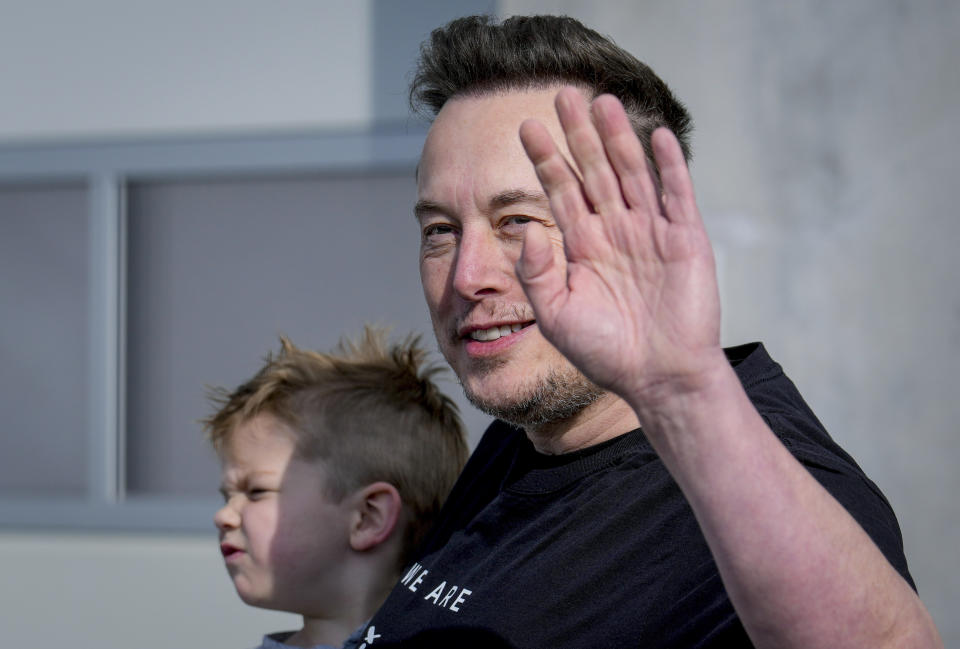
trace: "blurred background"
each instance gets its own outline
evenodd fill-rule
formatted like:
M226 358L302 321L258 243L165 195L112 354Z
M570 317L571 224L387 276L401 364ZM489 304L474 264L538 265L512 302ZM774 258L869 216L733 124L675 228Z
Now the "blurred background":
M960 413L954 366L960 358L959 221L955 216L953 179L960 168L959 4L942 0L767 3L762 0L574 2L503 0L441 2L196 0L147 3L95 0L79 3L0 0L0 626L10 647L254 647L264 632L297 627L294 616L248 608L238 600L222 565L211 517L217 506L218 467L196 421L207 414L205 385L235 386L254 372L282 332L301 346L327 348L366 322L393 324L398 335L417 330L434 346L418 280L413 175L426 125L406 112L405 85L420 41L436 26L465 13L567 13L607 35L653 67L688 105L695 119L693 172L700 205L716 248L724 309L724 343L764 340L828 428L887 495L899 517L911 570L948 646L960 646L958 548L960 544L956 426ZM475 443L488 419L468 406L451 380Z

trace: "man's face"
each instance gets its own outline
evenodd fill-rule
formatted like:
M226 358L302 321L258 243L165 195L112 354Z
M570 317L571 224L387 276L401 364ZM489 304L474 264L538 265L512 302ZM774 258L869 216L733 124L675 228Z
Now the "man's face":
M484 411L525 426L568 418L600 396L600 391L582 376L539 332L532 309L514 272L527 227L544 227L554 246L556 263L565 266L561 234L552 217L546 197L520 142L518 131L523 119L535 118L545 124L566 155L567 149L553 105L558 86L547 89L501 93L451 99L439 113L428 135L418 171L418 203L415 211L421 228L420 270L423 287L440 349L460 379L469 398Z
M227 569L242 600L250 605L311 615L333 614L342 584L338 580L338 569L350 553L347 499L337 504L325 492L327 473L321 463L299 459L295 453L295 436L287 426L271 415L261 414L237 427L222 454L222 490L226 504L215 514L214 521L220 533L221 548Z

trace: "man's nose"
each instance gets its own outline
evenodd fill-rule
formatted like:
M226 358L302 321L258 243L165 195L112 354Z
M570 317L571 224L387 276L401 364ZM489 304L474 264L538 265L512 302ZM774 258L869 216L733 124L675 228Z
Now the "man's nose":
M489 296L505 292L516 279L514 268L515 260L508 253L507 244L499 240L491 230L463 230L458 248L454 271L453 286L458 295L467 301L477 301Z

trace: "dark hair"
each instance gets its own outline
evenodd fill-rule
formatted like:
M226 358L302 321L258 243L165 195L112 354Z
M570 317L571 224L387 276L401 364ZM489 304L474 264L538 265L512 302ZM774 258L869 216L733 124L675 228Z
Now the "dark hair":
M667 126L677 137L688 161L691 155L689 142L692 120L686 109L653 70L605 37L572 18L564 16L513 16L497 24L489 15L461 17L432 32L420 49L420 56L410 90L410 103L413 110L432 119L450 98L510 90L539 88L560 83L569 83L586 87L596 96L605 93L613 94L622 102L648 155L652 159L649 137L658 126Z

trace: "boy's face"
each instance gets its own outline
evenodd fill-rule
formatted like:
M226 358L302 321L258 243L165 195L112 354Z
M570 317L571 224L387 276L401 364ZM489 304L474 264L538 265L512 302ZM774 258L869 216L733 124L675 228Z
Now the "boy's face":
M242 600L249 605L304 614L328 613L338 600L337 593L342 592L342 568L350 551L348 498L337 504L327 496L325 490L327 473L322 463L300 459L295 453L295 436L289 428L271 415L261 414L236 428L222 453L222 490L226 503L214 516L227 569Z

